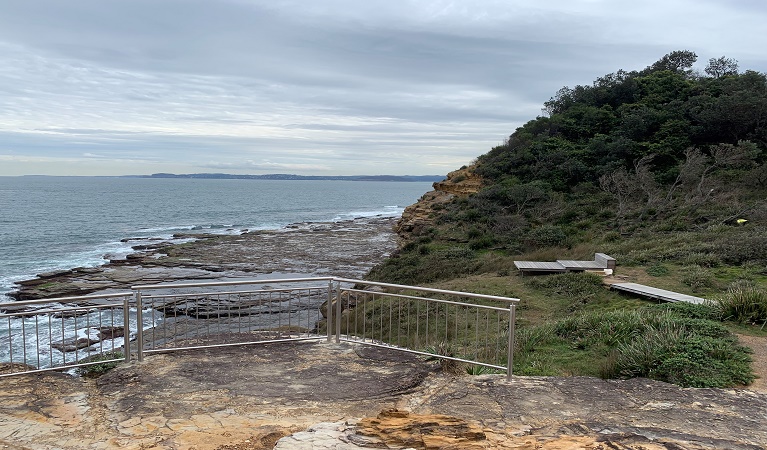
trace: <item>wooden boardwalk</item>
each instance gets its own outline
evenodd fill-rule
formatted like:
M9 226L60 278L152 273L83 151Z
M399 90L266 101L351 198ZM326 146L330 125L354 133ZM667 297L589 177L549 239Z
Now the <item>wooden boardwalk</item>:
M675 292L634 283L616 283L611 284L611 288L627 292L633 293L638 295L668 302L683 302L697 304L703 304L705 299Z
M574 271L578 272L582 271L593 270L615 269L616 262L614 258L602 253L596 253L593 261L563 260L558 260L554 262L528 261L514 261L513 263L521 273L529 272L564 273Z
M514 265L518 268L517 269L523 272L547 272L562 273L567 272L567 269L562 265L557 262L549 262L527 261L514 261Z

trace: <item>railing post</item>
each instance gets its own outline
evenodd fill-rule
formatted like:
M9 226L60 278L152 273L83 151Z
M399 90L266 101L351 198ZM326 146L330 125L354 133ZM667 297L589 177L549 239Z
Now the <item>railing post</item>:
M509 314L509 329L507 357L507 381L511 381L512 377L515 340L515 315L516 305L512 303L510 306Z
M136 333L137 339L137 358L139 362L143 361L143 349L144 345L143 338L143 310L141 289L137 289L135 295L137 311L137 329Z
M336 343L340 343L341 328L342 306L342 299L341 292L340 281L336 281L336 306L335 323L336 327L335 334L335 339Z
M327 342L331 344L332 340L333 332L335 327L335 323L333 320L333 306L332 302L333 296L333 280L328 280L328 297L326 311L326 324Z
M123 299L124 331L124 354L125 362L129 363L131 359L130 332L130 298L126 295Z

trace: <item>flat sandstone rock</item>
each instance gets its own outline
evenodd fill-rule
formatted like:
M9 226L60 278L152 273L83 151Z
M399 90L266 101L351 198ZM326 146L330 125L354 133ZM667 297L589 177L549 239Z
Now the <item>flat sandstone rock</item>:
M644 379L609 381L584 377L516 377L508 383L503 375L449 376L437 372L437 365L402 352L344 344L300 342L187 351L147 356L144 362L121 366L98 379L81 380L58 372L0 379L0 448L55 449L237 449L314 448L352 449L357 448L474 448L707 449L755 449L767 447L767 395L748 390L688 389Z

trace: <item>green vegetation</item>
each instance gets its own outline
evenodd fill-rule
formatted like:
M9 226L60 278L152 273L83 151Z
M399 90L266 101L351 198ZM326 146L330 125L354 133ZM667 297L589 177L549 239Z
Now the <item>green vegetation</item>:
M752 284L747 282L739 282L732 286L728 290L724 295L714 299L719 309L720 316L725 319L749 324L760 325L762 329L767 325L767 291L758 288Z
M614 378L647 377L690 387L723 387L747 384L755 379L750 367L750 350L739 345L729 323L730 316L717 301L702 305L682 303L656 304L633 298L627 298L605 288L596 274L567 274L520 278L486 274L447 281L435 286L443 289L463 290L495 295L518 296L523 299L517 311L514 357L514 373L521 375L557 376L572 375ZM494 310L476 311L472 309L378 295L345 312L342 321L342 332L444 356L501 365L506 365L505 345L508 340L507 316ZM464 371L474 374L493 373L493 369L442 359L440 363L443 371L454 374Z
M584 312L555 321L523 329L519 336L518 346L519 360L515 367L520 374L553 375L568 371L581 375L601 376L605 378L625 378L641 376L692 387L723 387L750 383L754 379L749 366L749 350L740 346L725 326L707 319L694 319L670 310L660 311L650 308L641 308L636 310Z
M41 291L45 290L49 290L53 288L58 286L60 283L54 282L45 282L35 286L36 288L37 289Z
M86 363L102 361L110 361L76 368L76 373L81 376L85 377L94 378L98 377L115 368L120 363L111 360L124 358L125 355L119 351L112 352L106 352L86 358L80 361L82 363Z
M709 268L725 265L757 264L767 268L767 120L767 75L752 71L738 72L737 63L726 58L710 59L705 76L690 70L697 57L691 52L678 50L641 71L619 71L597 79L592 85L561 89L545 106L545 114L518 128L504 144L479 157L470 170L484 179L484 187L474 195L458 198L433 212L433 227L414 231L413 242L425 239L417 245L406 245L398 254L370 272L373 279L420 283L488 271L482 260L484 254L521 255L553 248L560 254L587 242L593 248L616 247L638 264L666 262ZM641 249L655 238L674 241L676 254ZM703 272L690 269L690 286L702 290L713 287ZM639 240L639 248L629 246Z
M520 127L501 145L493 148L465 170L482 178L484 187L474 194L457 198L432 210L430 226L414 229L398 252L370 272L369 279L408 284L429 284L460 290L520 297L516 373L547 375L579 374L612 377L646 376L687 386L722 386L742 384L752 379L747 354L729 330L758 334L767 322L767 120L767 75L752 71L740 72L736 62L725 57L710 59L703 75L691 69L698 56L688 51L675 51L643 70L621 71L598 78L593 85L562 89L544 105L544 114ZM513 260L591 259L595 252L605 252L618 259L618 272L640 283L717 300L706 307L673 306L663 310L603 289L597 277L572 274L523 278L512 276ZM466 171L449 180L458 185L466 179Z

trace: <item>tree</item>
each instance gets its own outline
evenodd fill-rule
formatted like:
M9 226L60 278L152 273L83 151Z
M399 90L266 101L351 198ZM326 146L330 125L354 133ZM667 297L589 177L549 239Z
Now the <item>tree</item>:
M705 70L707 74L715 78L720 78L726 76L738 75L738 63L736 60L723 56L719 58L711 58Z
M623 168L622 168L610 173L602 175L599 179L600 188L604 191L612 195L617 201L616 215L619 220L619 225L624 218L629 208L629 204L637 197L637 193L639 189L635 178Z
M686 50L672 52L664 56L649 67L645 71L650 73L665 70L675 72L687 72L697 60L697 56L694 52Z

